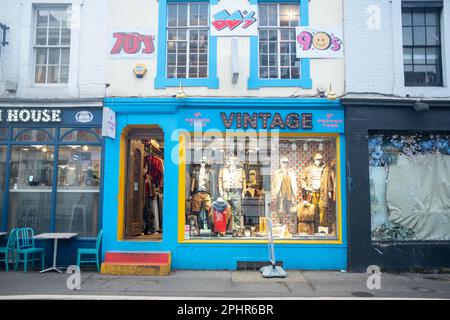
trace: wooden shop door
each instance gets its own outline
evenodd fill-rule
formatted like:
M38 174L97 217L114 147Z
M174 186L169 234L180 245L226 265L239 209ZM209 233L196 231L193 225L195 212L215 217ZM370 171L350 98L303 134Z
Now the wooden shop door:
M143 170L144 160L144 145L138 140L129 140L129 148L127 166L127 194L125 230L125 236L128 237L140 236L143 229L144 192Z

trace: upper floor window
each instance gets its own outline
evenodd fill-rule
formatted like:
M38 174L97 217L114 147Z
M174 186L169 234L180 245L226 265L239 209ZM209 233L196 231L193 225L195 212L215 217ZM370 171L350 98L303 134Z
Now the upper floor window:
M300 79L300 59L296 58L296 32L295 27L299 26L300 17L299 4L283 4L276 3L272 4L259 4L259 78L282 79Z
M403 39L403 57L405 86L443 86L442 77L441 43L440 28L440 18L441 8L437 7L423 7L403 6L402 11Z
M36 8L34 49L35 53L35 83L46 84L68 83L70 52L70 47L71 33L69 17L70 17L70 8L57 7L53 8L45 7L45 8Z
M208 3L188 3L183 2L179 3L168 3L167 18L167 78L208 78L208 58L209 10Z

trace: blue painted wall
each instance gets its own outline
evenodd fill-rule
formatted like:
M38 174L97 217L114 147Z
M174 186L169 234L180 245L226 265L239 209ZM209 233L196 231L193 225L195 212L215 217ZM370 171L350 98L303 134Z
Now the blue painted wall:
M331 102L324 99L277 99L263 98L255 99L249 98L231 99L215 98L211 99L193 98L184 99L162 98L110 98L105 100L105 106L112 108L116 113L117 124L116 139L105 139L105 165L103 219L104 238L102 252L111 251L170 251L172 255L172 269L236 269L238 261L268 261L268 244L223 243L215 244L196 244L178 243L178 165L170 161L172 149L178 145L178 134L172 137L172 133L179 128L190 128L185 119L187 114L200 112L202 118L211 118L211 128L224 129L220 117L220 112L279 112L283 115L293 111L298 113L312 111L321 117L331 113L337 118L343 119L343 109L338 101ZM159 242L146 242L127 240L117 241L118 219L119 163L120 145L120 134L127 125L158 124L164 132L165 144L165 157L163 240ZM291 130L280 130L287 132L335 132L340 134L340 148L342 219L342 244L275 244L277 261L282 261L286 269L313 269L330 270L347 269L347 240L345 178L345 149L344 122L338 128L332 129L319 128L317 123L313 131Z

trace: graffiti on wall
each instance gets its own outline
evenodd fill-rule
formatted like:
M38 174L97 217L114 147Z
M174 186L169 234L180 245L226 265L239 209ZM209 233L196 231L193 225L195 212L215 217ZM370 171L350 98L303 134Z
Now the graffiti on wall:
M326 30L303 27L297 27L296 32L297 58L343 58L343 42L342 37L338 32Z

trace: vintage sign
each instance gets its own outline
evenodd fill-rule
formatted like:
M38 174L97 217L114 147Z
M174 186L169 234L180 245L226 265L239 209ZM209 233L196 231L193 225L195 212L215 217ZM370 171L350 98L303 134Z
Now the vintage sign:
M340 32L306 27L296 27L296 46L297 58L343 58L343 38Z
M300 114L296 113L290 113L283 117L278 113L273 114L271 113L247 113L233 112L228 115L223 112L220 115L223 123L226 129L236 128L239 129L246 129L250 128L255 129L261 128L264 129L300 129L313 129L312 119L313 115L310 113L304 113Z
M62 121L60 109L33 109L22 108L18 109L0 109L0 122L17 123L57 123Z
M118 31L113 33L111 48L110 53L111 57L116 58L146 59L155 58L155 53L156 37L154 32L132 32Z
M211 36L255 36L257 35L257 5L234 6L225 4L211 5Z

